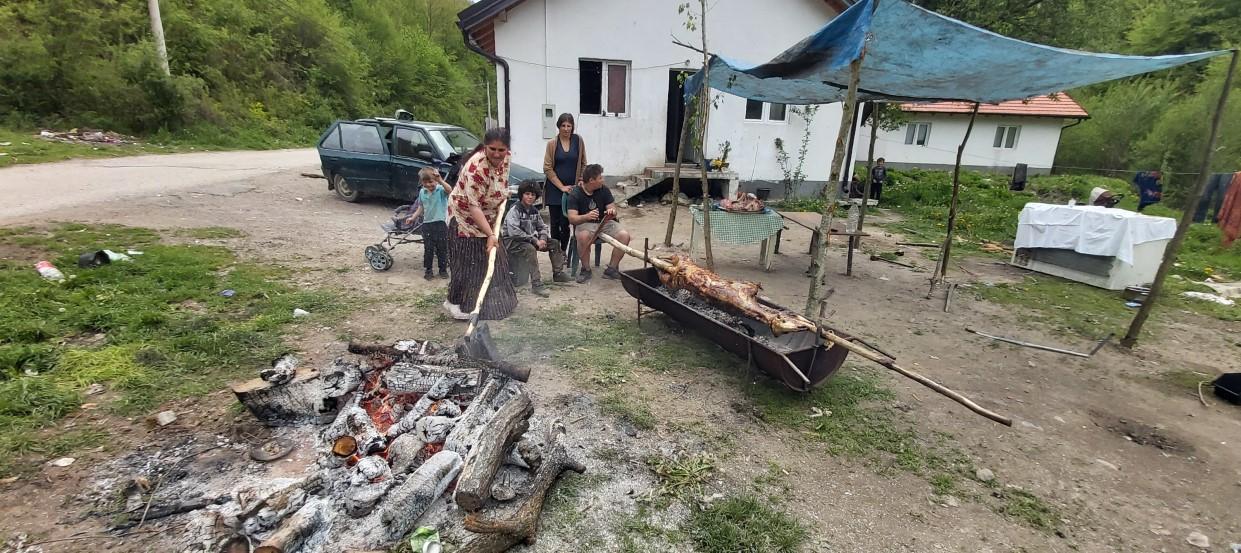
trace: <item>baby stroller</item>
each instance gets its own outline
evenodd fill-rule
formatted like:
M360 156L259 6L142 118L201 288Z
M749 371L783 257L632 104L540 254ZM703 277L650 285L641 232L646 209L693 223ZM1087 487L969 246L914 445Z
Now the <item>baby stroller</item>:
M416 211L419 204L416 200L414 204L400 206L394 210L392 221L380 225L386 234L382 241L366 247L364 253L366 259L371 268L376 271L386 271L393 266L394 260L390 253L397 246L415 242L419 243L423 242L420 230L423 222L421 215L410 222L409 216Z

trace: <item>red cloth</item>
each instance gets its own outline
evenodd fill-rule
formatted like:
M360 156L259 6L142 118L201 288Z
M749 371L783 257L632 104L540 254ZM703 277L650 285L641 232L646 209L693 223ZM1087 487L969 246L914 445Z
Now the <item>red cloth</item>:
M1241 172L1236 172L1233 177L1219 213L1219 225L1223 234L1222 242L1223 248L1228 248L1234 240L1241 236Z

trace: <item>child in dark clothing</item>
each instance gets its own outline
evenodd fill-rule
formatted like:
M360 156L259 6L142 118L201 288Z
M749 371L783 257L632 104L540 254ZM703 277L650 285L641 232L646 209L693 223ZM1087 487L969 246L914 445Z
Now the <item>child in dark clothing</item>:
M419 177L422 188L419 192L419 206L411 216L411 220L416 220L421 214L423 221L421 229L423 236L425 279L430 280L434 278L433 263L438 256L439 278L448 279L447 264L447 201L451 188L436 170L428 167L420 170Z

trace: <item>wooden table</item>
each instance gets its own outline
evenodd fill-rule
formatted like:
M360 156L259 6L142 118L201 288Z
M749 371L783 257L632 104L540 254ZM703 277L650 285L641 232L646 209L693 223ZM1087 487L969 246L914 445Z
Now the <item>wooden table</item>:
M785 221L790 222L811 232L812 236L808 253L811 258L811 264L807 272L814 272L817 267L818 249L820 234L817 225L821 222L822 214L810 212L782 212L776 211ZM860 237L870 236L868 233L858 231L852 232L846 232L843 227L836 227L834 223L829 232L828 243L833 235L848 237L851 243L855 248ZM779 243L782 237L782 230L777 233L774 253L779 253ZM847 272L851 272L852 257L847 260Z

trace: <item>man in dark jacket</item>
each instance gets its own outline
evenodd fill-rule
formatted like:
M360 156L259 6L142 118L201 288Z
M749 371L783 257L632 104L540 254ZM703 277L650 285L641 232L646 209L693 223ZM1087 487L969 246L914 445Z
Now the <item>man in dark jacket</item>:
M558 241L551 238L549 230L535 205L540 193L535 182L525 181L518 188L519 203L512 207L504 218L502 227L503 243L510 260L514 284L518 286L523 285L528 274L531 284L533 293L546 298L549 294L541 278L536 255L540 251L548 251L553 271L553 281L558 282L567 282L571 279L565 272L565 254Z

